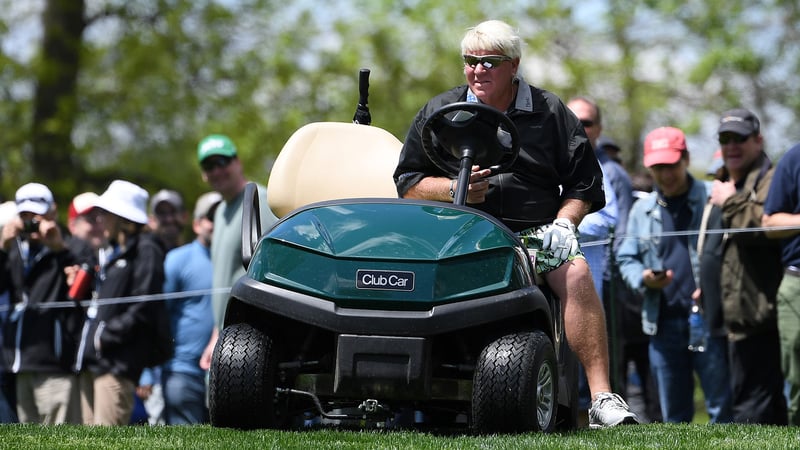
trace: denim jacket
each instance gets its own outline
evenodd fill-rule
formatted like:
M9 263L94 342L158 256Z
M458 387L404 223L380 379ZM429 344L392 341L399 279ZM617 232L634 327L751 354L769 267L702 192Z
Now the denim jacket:
M642 331L648 335L656 335L661 295L661 290L648 288L643 285L643 270L649 268L663 268L663 263L657 249L664 230L661 215L663 209L657 203L658 195L655 191L635 202L630 212L627 227L627 234L622 238L617 251L617 258L622 276L627 285L643 295L642 320ZM691 179L691 186L688 198L688 205L692 212L689 228L690 231L699 229L704 207L708 197L704 183ZM697 252L697 233L691 233L688 239L690 256L695 282L699 281L699 260Z

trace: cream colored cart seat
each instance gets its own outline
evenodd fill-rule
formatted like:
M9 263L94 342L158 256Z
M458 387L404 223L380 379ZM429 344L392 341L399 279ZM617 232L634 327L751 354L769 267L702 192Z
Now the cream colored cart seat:
M386 130L372 126L349 123L331 122L319 122L306 125L297 130L284 145L272 169L268 184L268 200L270 208L277 217L282 217L294 209L311 203L328 200L350 198L397 198L397 192L392 176L397 165L402 142Z

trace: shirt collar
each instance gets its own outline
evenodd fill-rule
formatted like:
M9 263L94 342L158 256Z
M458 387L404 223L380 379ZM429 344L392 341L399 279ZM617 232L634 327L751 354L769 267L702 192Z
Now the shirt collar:
M533 100L530 87L524 80L521 75L517 75L517 79L518 85L517 95L515 105L515 109L524 111L529 112L533 112Z

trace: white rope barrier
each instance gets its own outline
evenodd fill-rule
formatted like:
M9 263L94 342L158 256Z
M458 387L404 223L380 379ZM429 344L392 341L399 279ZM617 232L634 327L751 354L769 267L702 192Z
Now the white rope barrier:
M67 301L53 302L34 304L28 304L25 308L36 309L62 309L75 308L77 303L83 307L88 307L92 305L100 306L131 303L139 303L164 300L172 300L219 293L230 293L231 287L222 288L187 291L171 293L164 293L99 299L93 300L84 300L79 302ZM0 305L0 313L14 308L15 305Z
M752 233L772 231L799 230L800 228L793 226L785 226L781 227L763 227L741 228L711 229L706 229L705 233L710 235L715 234L725 234ZM700 230L690 230L686 231L678 231L664 232L658 235L643 235L639 236L627 235L614 236L616 240L620 240L634 238L641 240L651 239L655 237L670 237L691 236L700 234ZM609 239L582 242L580 247L603 245L608 245L611 240Z
M145 295L99 299L95 300L86 300L79 302L80 306L87 307L93 304L98 306L166 300L173 300L205 295L226 294L230 292L231 287L221 288ZM743 228L709 229L705 230L705 234L724 234L753 233L771 231L798 230L798 227L786 226L784 227L763 227ZM635 238L642 240L651 239L657 237L673 237L699 235L700 230L691 230L687 231L679 231L665 232L659 235L644 235L640 236L626 235L615 236L616 240ZM76 302L66 301L54 302L27 305L26 307L32 309L45 309L72 308L76 307ZM608 245L612 242L610 238L579 243L581 247ZM0 313L13 309L16 305L0 305Z

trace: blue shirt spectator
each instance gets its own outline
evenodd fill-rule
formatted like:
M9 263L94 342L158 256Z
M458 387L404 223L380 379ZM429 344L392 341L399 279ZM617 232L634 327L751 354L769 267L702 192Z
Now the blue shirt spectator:
M197 240L168 252L165 262L166 281L164 287L164 293L180 292L207 291L203 294L174 299L167 302L171 325L175 340L175 357L162 366L163 370L202 375L204 371L197 364L210 336L214 324L210 298L211 280L210 275L212 268L209 249Z
M168 252L165 261L165 293L185 292L197 294L179 298L171 299L167 303L175 345L175 356L161 367L162 384L165 404L164 419L168 425L203 423L207 421L205 371L200 366L200 360L214 329L214 322L210 291L212 287L213 268L210 256L210 243L213 230L213 219L216 207L223 198L216 192L208 192L197 199L194 214L193 229L197 237L194 241Z
M619 148L615 142L609 138L605 137L600 137L595 148L595 153L603 169L604 177L608 179L612 190L616 198L617 214L617 219L615 227L615 235L622 236L627 232L627 222L629 213L634 200L632 182L630 177L625 169L618 161L607 154L607 151L613 148L619 150ZM615 240L615 250L618 248L619 240Z

